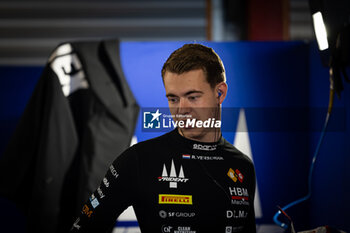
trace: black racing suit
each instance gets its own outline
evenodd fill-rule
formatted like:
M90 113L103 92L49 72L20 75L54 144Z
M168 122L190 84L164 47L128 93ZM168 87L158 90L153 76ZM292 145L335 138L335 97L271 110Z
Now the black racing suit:
M73 225L71 232L88 232L101 233L111 229L117 218L128 206L132 205L138 220L140 228L143 233L198 233L205 232L218 233L243 232L252 233L256 232L254 209L255 177L254 167L250 159L239 151L222 137L217 143L202 143L183 138L176 129L164 135L132 146L123 153L114 161L100 185L83 207L80 215Z

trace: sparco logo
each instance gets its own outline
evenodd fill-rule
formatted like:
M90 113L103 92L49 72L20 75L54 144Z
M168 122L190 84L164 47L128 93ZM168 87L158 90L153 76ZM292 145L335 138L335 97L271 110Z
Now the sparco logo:
M212 151L216 150L217 145L207 145L197 144L193 144L193 149L199 150Z
M180 166L180 170L178 176L177 176L175 167L173 159L171 163L170 175L168 177L168 173L165 164L163 166L162 176L157 178L159 179L157 180L162 181L169 182L169 187L172 188L177 188L177 184L178 182L185 183L190 179L186 178L185 178L182 165Z

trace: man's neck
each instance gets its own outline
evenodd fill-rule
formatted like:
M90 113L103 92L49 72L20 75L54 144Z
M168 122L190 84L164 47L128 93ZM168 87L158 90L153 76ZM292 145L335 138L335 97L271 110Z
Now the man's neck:
M217 142L221 137L221 130L220 128L206 133L202 135L198 135L198 137L192 137L183 132L179 127L178 130L178 131L180 135L188 139L200 142L206 143L210 143Z

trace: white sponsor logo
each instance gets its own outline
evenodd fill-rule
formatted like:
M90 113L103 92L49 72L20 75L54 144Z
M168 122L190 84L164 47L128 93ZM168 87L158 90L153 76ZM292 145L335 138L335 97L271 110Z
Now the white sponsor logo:
M174 230L174 233L196 233L196 231L191 230L191 227L187 226L180 226L176 229L178 230Z
M236 205L250 205L248 201L249 200L249 196L248 191L246 188L234 187L229 187L229 190L231 195L232 201L231 199L231 204Z
M116 170L114 166L112 164L110 167L110 170L112 174L116 179L119 175Z
M80 89L86 89L90 87L86 79L86 76L83 70L82 65L77 55L73 51L72 46L68 43L64 44L57 48L50 58L49 61L51 62L50 65L52 69L56 74L59 80L62 87L63 95L67 96Z
M227 210L226 213L226 217L229 218L237 218L235 219L242 218L246 218L248 214L246 211L242 210Z
M109 187L109 183L107 178L105 178L107 177L103 178L103 182L106 188L107 187L108 188Z
M166 218L167 216L167 215L166 211L162 210L158 212L160 213L159 214L161 218Z
M97 191L101 199L105 197L105 196L102 191L100 187L99 188L98 186Z
M172 212L171 214L176 217L179 217L190 218L195 216L195 213L193 212L190 213L186 212Z
M195 233L197 232L193 230L192 231L190 226L179 226L176 228L175 226L175 228L171 226L167 226L163 225L162 228L161 227L163 233Z
M242 226L236 226L238 227L230 226L226 226L226 228L225 233L229 233L238 232L242 231L244 227Z
M159 213L160 217L163 218L171 217L184 218L190 218L195 217L196 214L193 212L167 212L163 210L162 209Z
M165 226L163 225L161 229L162 231L162 233L168 233L172 232L172 228L174 227L170 226Z
M250 205L249 202L243 199L241 200L231 200L231 204L234 205L244 205L249 206Z
M80 218L78 218L73 224L73 228L76 228L78 230L82 227L78 224L80 220Z
M216 150L217 145L207 145L197 144L193 144L193 149L199 150L212 151Z
M233 196L238 196L249 197L248 192L246 188L232 187L234 188L230 187L229 188L230 194Z
M190 179L186 178L185 178L182 165L180 166L180 170L178 176L177 176L175 167L173 159L171 163L170 175L168 177L168 173L165 164L163 164L163 167L162 176L157 178L160 181L164 181L169 182L169 187L172 188L177 188L177 184L178 182L183 183L185 183Z

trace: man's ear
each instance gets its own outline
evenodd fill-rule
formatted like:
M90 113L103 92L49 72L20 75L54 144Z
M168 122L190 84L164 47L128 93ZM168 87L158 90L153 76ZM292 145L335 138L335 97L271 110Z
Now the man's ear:
M219 102L219 104L223 104L222 103L224 100L227 94L228 86L226 83L227 82L222 82L218 84L217 84L215 89L216 89L217 94Z

